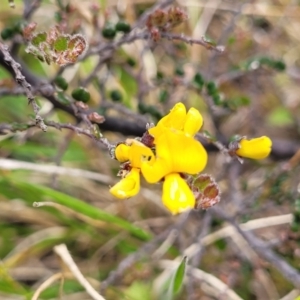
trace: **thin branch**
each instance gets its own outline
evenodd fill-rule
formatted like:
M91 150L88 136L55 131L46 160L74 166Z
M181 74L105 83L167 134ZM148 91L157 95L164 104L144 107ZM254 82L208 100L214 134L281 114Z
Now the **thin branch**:
M40 5L42 0L24 0L24 9L23 16L24 20L29 20L34 12L38 9Z
M230 223L234 228L248 243L253 250L262 258L266 260L272 264L286 279L293 283L295 287L300 288L300 273L294 268L285 261L279 256L271 249L260 239L250 232L246 232L230 217L225 214L222 210L215 206L212 210L215 214Z
M177 224L171 226L167 229L155 237L150 241L146 243L137 251L129 255L119 263L117 269L111 272L107 278L101 283L101 291L102 293L106 290L108 286L114 282L130 267L137 261L147 254L153 252L156 248L158 243L159 243L167 238L171 231L175 229L179 230L187 220L189 216L189 213L183 213L180 217Z
M62 260L70 270L71 272L78 281L85 289L88 294L95 300L105 300L91 285L85 278L82 274L78 267L75 263L70 254L65 244L64 244L59 245L54 247L54 251Z
M274 216L262 218L254 219L249 221L245 223L239 224L240 228L244 231L248 231L263 228L285 224L290 224L293 218L292 214L286 214L284 215ZM235 232L233 226L229 225L210 234L202 238L201 242L192 244L185 250L183 254L190 257L194 256L197 252L200 245L207 246L223 238L231 237Z
M196 39L189 37L186 36L182 34L174 34L167 32L161 32L161 37L170 40L179 40L186 43L191 45L196 44L203 46L207 49L209 50L213 50L217 52L222 53L225 51L225 47L220 45L215 45L206 40L204 37L201 37L201 39Z
M39 107L36 102L33 94L31 89L31 85L27 82L25 77L21 72L21 65L15 61L12 57L9 52L8 47L0 42L0 49L3 54L4 58L4 60L7 64L11 66L14 71L15 75L15 78L18 84L23 87L24 90L29 103L30 104L32 105L35 115L35 117L36 125L41 128L44 132L47 131L47 127L44 122L42 117L39 114Z

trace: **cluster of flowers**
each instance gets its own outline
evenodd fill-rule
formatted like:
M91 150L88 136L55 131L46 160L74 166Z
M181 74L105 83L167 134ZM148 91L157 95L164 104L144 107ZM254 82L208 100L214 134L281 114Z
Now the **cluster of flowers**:
M148 129L141 139L127 139L125 143L120 143L115 147L114 156L122 164L119 175L123 178L109 190L116 197L120 199L125 199L136 195L140 189L140 174L142 174L146 181L152 184L163 181L162 202L172 214L177 214L188 209L197 208L197 190L192 184L200 177L194 177L201 172L206 167L208 155L201 143L194 138L195 134L199 131L203 124L203 118L197 109L191 108L187 111L183 103L177 103L171 110L169 114L162 118L155 126ZM261 159L267 157L271 150L271 140L267 137L262 137L251 140L242 138L232 143L229 148L229 154L257 159ZM219 201L214 201L213 204L217 203ZM207 208L205 205L201 208Z

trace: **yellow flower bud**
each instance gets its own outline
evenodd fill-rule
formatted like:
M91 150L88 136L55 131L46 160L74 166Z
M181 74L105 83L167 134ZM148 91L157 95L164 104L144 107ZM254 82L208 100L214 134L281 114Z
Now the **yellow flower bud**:
M194 108L190 108L186 116L186 117L184 125L183 130L187 135L193 136L199 131L203 124L203 120L202 116L198 110Z
M182 212L188 209L193 209L195 206L195 198L192 192L186 182L181 178L179 174L173 173L166 176L163 185L163 190L162 199L163 203L172 214L177 214Z
M272 145L272 142L269 137L265 136L261 136L263 137L255 138L250 140L244 139L242 139L239 143L240 148L235 153L239 156L248 158L257 159L257 160L266 158L270 154Z
M121 180L110 189L110 193L116 197L120 199L124 199L129 198L134 196L139 193L140 187L140 170L135 168L134 167L126 177Z

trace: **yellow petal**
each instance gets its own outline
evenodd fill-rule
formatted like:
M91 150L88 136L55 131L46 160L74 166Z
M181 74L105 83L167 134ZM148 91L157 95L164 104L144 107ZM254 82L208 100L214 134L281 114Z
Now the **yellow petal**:
M203 120L202 116L198 110L194 108L190 108L186 116L186 117L183 130L187 135L193 136L199 131L203 124Z
M169 173L181 173L196 174L200 172L205 168L207 161L207 152L201 144L193 138L188 136L181 131L166 130L157 140L156 145L156 159L149 162L143 162L141 166L142 173L148 183L156 183Z
M129 160L129 154L130 146L127 145L123 143L117 145L115 151L115 155L116 159L120 162L124 162Z
M161 134L162 134L165 129L173 129L182 130L186 117L186 109L183 103L179 102L172 108L169 114L164 117L159 121L155 127L149 129L149 133L155 138L156 138Z
M141 164L143 160L147 161L151 161L154 159L154 155L150 148L149 148L142 143L136 140L133 140L129 151L129 159L130 163L133 168L141 168Z
M149 162L146 161L142 162L141 169L143 175L145 179L148 183L156 183L161 180L164 176L172 172L172 165L170 161L162 158L157 158L156 160Z
M182 212L188 209L193 209L195 206L195 199L193 194L186 182L181 178L179 174L174 173L166 176L163 185L162 203L170 210L172 214L177 214Z
M133 168L130 172L126 177L121 180L110 189L110 193L116 197L120 199L124 199L135 196L139 192L140 188L140 170L135 168Z
M255 159L263 159L270 155L272 144L272 142L269 137L265 136L260 137L252 139L251 140L243 139L239 142L240 149L236 150L236 154L242 157L250 158Z

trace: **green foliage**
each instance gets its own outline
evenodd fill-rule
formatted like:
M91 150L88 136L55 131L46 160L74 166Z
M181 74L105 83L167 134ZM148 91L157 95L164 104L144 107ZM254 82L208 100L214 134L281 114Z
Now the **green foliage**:
M114 89L116 90L112 90L110 93L110 98L113 100L111 101L117 102L121 102L123 99L122 93L118 90Z
M186 272L187 262L187 257L183 257L182 261L178 265L172 272L170 276L166 282L163 286L163 290L161 292L159 299L163 299L170 300L175 299L179 294L182 289L184 282Z
M269 67L277 71L283 71L287 68L286 67L285 63L281 60L277 60L267 56L263 56L261 57L257 57L251 58L245 62L241 64L241 67L244 69L249 70L256 69L260 67L265 66Z
M15 32L13 29L14 28L6 27L8 28L4 28L1 32L1 37L3 40L7 40L12 38L14 36Z
M159 102L162 103L166 103L169 97L169 94L167 90L162 90L160 93L159 98Z
M57 76L54 80L54 82L58 87L64 91L68 89L68 84L66 80L66 79L61 76Z
M293 117L291 113L287 108L283 107L276 107L270 112L267 118L268 123L273 126L285 126L293 124Z
M59 37L54 41L53 46L54 50L57 51L64 51L68 49L68 45L69 39L67 36L63 36L63 35Z
M144 283L140 281L135 281L130 287L126 289L124 294L125 294L126 299L135 300L152 300L151 295L151 288L149 284Z
M80 200L68 195L54 190L40 185L35 184L31 184L23 182L15 182L15 185L20 188L25 188L33 193L37 195L36 199L43 197L49 197L55 201L55 202L65 206L75 211L93 219L98 220L104 221L128 231L135 236L143 240L149 239L150 235L146 232L140 228L100 209L98 209Z
M72 97L75 99L73 100L79 101L83 101L81 102L87 103L90 99L90 94L85 88L81 87L77 88L72 91Z
M24 35L26 32L26 38L30 41L26 49L27 52L32 54L41 61L46 63L50 65L53 62L61 66L68 64L75 63L80 55L81 55L86 51L87 47L87 41L82 35L78 34L73 35L65 34L61 33L57 27L51 29L47 32L40 32L36 34L32 34L35 28L36 27L32 28L28 25L24 30Z
M196 73L193 79L194 83L195 84L197 88L201 90L205 82L204 79L200 73L198 73L200 72Z
M154 117L157 121L158 120L162 118L162 114L158 111L156 107L152 105L146 105L142 103L139 103L138 106L139 111L141 114L145 114L147 113Z
M47 37L47 33L45 32L41 32L37 34L32 37L31 42L34 46L38 47L41 43L46 42Z
M109 23L105 24L105 25L102 30L102 36L108 39L114 39L114 38L116 35L116 29L114 25L110 23Z
M131 31L131 27L130 24L126 23L128 22L122 21L118 21L120 22L116 23L115 28L115 30L121 32L125 33L129 33Z

